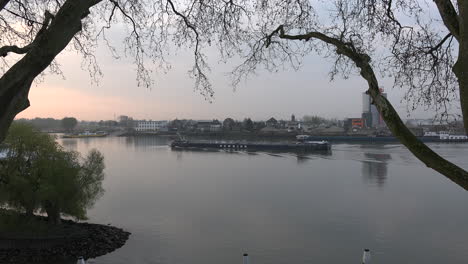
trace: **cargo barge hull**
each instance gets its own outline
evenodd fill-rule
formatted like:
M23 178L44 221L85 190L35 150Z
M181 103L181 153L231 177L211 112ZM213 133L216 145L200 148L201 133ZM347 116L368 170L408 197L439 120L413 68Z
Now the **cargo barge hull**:
M241 143L237 142L233 143L227 142L213 142L179 141L173 141L170 146L177 149L217 149L240 150L245 150L252 151L259 150L292 151L327 151L331 150L331 144L325 141L315 142L308 142L292 144L284 143Z

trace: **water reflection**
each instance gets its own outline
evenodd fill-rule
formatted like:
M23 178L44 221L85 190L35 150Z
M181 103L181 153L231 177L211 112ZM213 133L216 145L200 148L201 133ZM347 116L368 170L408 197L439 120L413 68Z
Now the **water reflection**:
M156 136L140 136L138 137L126 137L125 140L127 147L129 146L137 148L145 148L157 146L163 146L168 145L169 141L170 143L170 138L168 137Z
M388 172L388 166L387 162L391 159L391 155L384 153L364 153L365 160L362 160L362 175L365 182L379 187L383 187L386 181Z
M302 164L307 162L312 159L314 158L304 155L296 155L297 160L297 164Z
M287 151L258 151L252 150L248 151L244 150L224 149L204 148L188 148L184 149L174 148L170 150L177 154L176 155L178 161L182 161L183 153L220 153L234 155L264 155L277 158L291 158L296 160L298 164L304 164L312 160L323 157L332 156L332 151L318 152L303 152L299 151L295 152Z
M254 263L323 263L335 264L358 261L363 247L369 247L376 252L374 260L380 264L406 263L409 258L415 263L465 263L468 258L468 228L464 223L468 217L468 210L459 210L466 205L467 193L417 162L406 148L399 145L362 145L334 144L331 155L319 153L292 153L242 152L172 151L166 146L169 139L160 137L119 138L109 137L90 141L89 147L82 139L77 139L77 150L86 154L91 147L101 150L106 159L105 194L89 212L90 223L109 223L132 232L131 238L121 249L87 262L99 264L143 263L238 264L243 251L251 254ZM439 152L453 157L453 161L468 168L468 148L456 148L447 143ZM446 225L447 218L454 224ZM363 181L372 185L363 187Z
M61 141L62 147L63 145L66 149L71 150L75 150L76 152L77 148L77 139L62 139Z

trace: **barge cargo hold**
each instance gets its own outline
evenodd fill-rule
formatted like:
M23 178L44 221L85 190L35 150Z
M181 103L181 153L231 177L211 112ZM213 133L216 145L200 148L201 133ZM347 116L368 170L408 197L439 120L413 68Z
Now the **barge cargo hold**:
M289 151L331 151L331 144L326 141L309 141L294 143L256 143L248 142L250 143L238 142L211 142L195 141L179 140L175 140L169 145L173 148L180 149L217 149L240 150L245 150L249 151L262 150Z

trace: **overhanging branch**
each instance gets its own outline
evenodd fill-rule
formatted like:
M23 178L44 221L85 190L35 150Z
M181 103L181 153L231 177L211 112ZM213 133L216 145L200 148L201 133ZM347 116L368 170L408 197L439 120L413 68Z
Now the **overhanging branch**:
M428 53L431 53L439 49L452 35L451 33L448 33L436 46L432 47L428 50Z
M28 52L31 48L31 45L28 45L24 47L19 47L15 45L11 45L13 46L4 46L0 48L0 56L2 57L6 57L10 51L11 52L18 54L24 54Z
M97 4L100 0L66 0L57 13L54 19L54 23L49 22L54 18L51 14L46 12L43 25L36 35L28 52L2 75L0 79L0 142L4 140L8 128L16 115L23 110L29 105L28 95L31 85L35 78L49 66L54 59L68 44L73 38L82 28L81 20L84 14L88 13L90 8L93 4Z
M32 43L29 44L23 47L19 47L15 45L7 45L0 48L0 55L1 57L5 57L11 52L18 54L24 54L30 51L33 46L35 45L35 41L43 35L54 16L48 11L46 11L44 17L44 21L41 23L42 25Z
M416 137L412 133L403 122L396 111L388 100L381 94L376 76L370 63L370 57L366 54L358 52L351 42L345 42L339 39L331 37L320 32L309 32L305 34L291 35L285 33L283 24L266 37L265 47L268 47L272 42L273 36L277 35L280 39L293 40L304 40L317 39L334 46L337 53L348 57L360 70L360 75L367 81L369 89L367 91L373 100L373 102L390 130L400 141L404 145L421 161L427 166L442 174L466 190L468 190L468 172L443 158L433 151Z
M117 1L111 0L109 1L114 4L114 7L111 14L111 19L113 14L114 14L115 8L119 9L123 16L129 20L132 24L133 28L133 32L135 35L138 42L139 42L140 37L138 31L137 32L137 27L136 23L133 18L129 15L127 13L119 4Z
M187 27L193 31L196 37L195 39L196 41L195 48L195 52L198 53L199 41L199 34L195 27L188 21L188 18L176 10L174 3L170 0L168 0L168 2L170 5L173 12L178 16L183 19L184 22Z
M276 33L279 38L283 39L292 40L301 40L308 41L311 39L317 39L336 47L339 54L345 55L354 61L362 60L362 61L367 63L370 62L370 57L366 54L359 53L351 42L345 42L336 38L331 37L323 33L314 31L303 34L291 35L285 33L284 26L280 25L279 27L266 37L266 42L265 46L268 47L272 42L272 38Z

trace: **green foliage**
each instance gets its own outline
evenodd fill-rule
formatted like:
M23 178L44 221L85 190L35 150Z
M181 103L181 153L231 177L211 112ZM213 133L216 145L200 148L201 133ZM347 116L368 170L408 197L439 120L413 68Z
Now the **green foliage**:
M0 172L3 182L0 186L0 192L2 193L0 202L6 203L10 206L17 208L21 208L31 215L38 204L39 199L38 194L41 177L41 173L38 169L37 164L38 158L49 150L54 148L56 144L54 138L46 134L43 134L35 130L31 125L24 123L15 123L10 128L5 143L8 149L6 158Z
M46 130L55 130L60 129L62 128L62 124L60 119L46 118L41 118L27 119L21 118L23 119L19 119L16 121L28 123L32 125L36 128L43 131Z
M62 119L61 123L63 128L69 131L73 130L76 126L78 122L76 118L72 117L66 117Z
M0 173L2 181L0 183L0 204L31 214L37 210L46 212L51 221L56 223L60 222L60 215L64 214L80 219L86 219L86 212L103 193L102 184L104 177L104 158L98 150L92 150L83 160L77 152L64 150L56 141L54 137L36 131L28 124L16 123L11 127L5 142L8 148L7 157L2 163Z
M243 124L243 128L248 131L253 131L254 127L253 121L249 118L245 118L247 119L244 119Z
M96 150L92 150L80 165L79 154L74 152L60 150L55 152L51 160L43 160L42 168L47 176L43 183L41 195L44 210L49 214L57 210L67 215L73 216L79 219L86 219L86 209L90 208L103 193L102 184L104 177L104 159L101 153Z
M234 127L236 122L231 118L226 118L223 122L223 129L227 131L229 131L233 130L233 126Z

